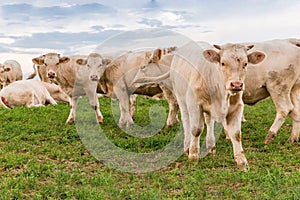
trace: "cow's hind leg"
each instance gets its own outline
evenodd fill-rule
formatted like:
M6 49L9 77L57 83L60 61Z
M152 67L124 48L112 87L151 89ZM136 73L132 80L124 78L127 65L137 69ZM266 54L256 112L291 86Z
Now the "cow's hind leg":
M178 114L179 107L176 99L172 92L170 90L163 86L160 86L163 92L164 96L168 102L169 107L169 111L167 120L166 124L166 128L170 127L179 122L177 114Z
M269 130L265 140L264 143L267 144L271 141L276 137L278 131L282 125L285 121L288 115L293 109L294 106L293 105L290 98L290 94L287 92L283 94L280 94L280 95L276 92L269 91L276 108L276 116L274 121L272 125Z
M178 97L178 103L180 108L181 116L181 120L183 125L184 133L184 152L188 157L189 153L190 142L191 138L190 133L189 120L189 116L186 103L185 97Z
M298 142L299 141L300 127L300 90L300 83L295 85L291 92L291 99L294 106L293 110L292 111L292 117L293 123L292 132L287 142L290 143Z
M206 142L206 148L208 152L215 154L216 152L216 142L214 132L214 125L215 121L213 120L209 114L204 114L206 127L207 127Z
M199 152L200 146L199 142L200 136L203 131L204 127L204 119L202 111L200 107L197 103L197 101L193 98L191 98L187 103L188 112L189 114L190 128L190 132L191 138L189 150L189 159L198 159L199 157Z
M129 95L126 87L124 82L122 86L120 84L115 87L115 93L118 99L119 99L120 115L119 123L118 124L119 128L122 128L125 124L128 129L132 127L134 123L132 118L130 114L130 104Z

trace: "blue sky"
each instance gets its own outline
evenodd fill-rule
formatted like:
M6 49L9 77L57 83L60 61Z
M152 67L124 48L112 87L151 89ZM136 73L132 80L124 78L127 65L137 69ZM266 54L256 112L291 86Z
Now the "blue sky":
M64 55L87 54L92 51L102 42L114 36L131 30L149 28L160 28L179 33L195 41L204 41L221 44L229 42L237 42L260 41L281 38L299 37L300 31L300 0L294 0L209 0L205 1L197 0L111 0L100 0L96 1L90 0L69 0L65 1L57 0L29 0L25 1L13 0L2 0L0 4L0 63L8 59L16 59L21 63L24 74L32 70L32 58L48 52L57 52Z

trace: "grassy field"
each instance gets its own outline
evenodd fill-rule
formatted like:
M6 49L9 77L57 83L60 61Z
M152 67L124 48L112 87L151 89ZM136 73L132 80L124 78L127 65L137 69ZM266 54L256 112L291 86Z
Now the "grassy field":
M245 113L248 122L244 123L242 128L243 136L243 146L251 169L246 173L238 170L233 159L232 146L230 142L225 140L225 134L221 135L217 143L217 153L200 159L198 163L190 161L183 155L171 164L157 171L146 173L132 173L119 171L107 166L92 156L82 143L75 126L64 124L70 108L66 105L48 106L41 108L33 108L29 109L24 107L7 110L0 108L0 178L0 199L296 199L300 199L300 147L299 143L291 145L285 144L291 131L291 119L287 121L280 130L275 140L267 145L262 144L275 116L275 108L269 99L252 107L246 106ZM101 110L105 118L101 128L106 130L107 136L117 146L125 150L133 152L149 152L164 147L174 137L179 127L164 130L152 137L143 139L130 136L118 129L111 112L111 100L105 98L101 100ZM146 125L149 120L149 116L145 114L149 106L155 103L167 107L166 101L147 100L142 97L138 97L136 124Z

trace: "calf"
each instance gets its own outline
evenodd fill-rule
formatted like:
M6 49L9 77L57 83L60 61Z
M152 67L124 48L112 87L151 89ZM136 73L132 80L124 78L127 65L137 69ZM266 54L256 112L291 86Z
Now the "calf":
M81 67L78 72L72 97L71 102L71 107L68 119L67 118L67 123L71 123L74 121L77 102L79 97L83 95L87 95L91 106L95 111L97 122L99 123L103 121L103 117L101 111L100 113L98 97L96 92L97 90L98 83L100 80L100 78L103 74L107 64L112 60L103 58L100 54L96 53L91 53L86 59L80 58L76 60L76 63L85 67Z
M205 120L207 127L206 148L210 151L215 151L214 124L215 121L222 121L228 133L233 145L234 155L235 160L239 168L245 171L248 163L243 150L241 142L241 123L243 108L242 94L245 87L244 82L247 67L248 63L257 64L263 60L265 56L263 53L257 51L250 54L246 53L254 46L245 46L237 44L229 44L222 46L214 45L218 52L212 49L203 51L200 47L193 43L187 45L178 49L177 53L173 56L170 71L156 78L166 85L170 84L170 88L174 93L179 104L185 137L184 142L184 150L190 159L198 159L199 149L199 138L203 130ZM156 81L153 76L148 79L142 78L141 81ZM158 61L160 62L149 64L149 66L159 65L164 61ZM171 58L164 57L162 60ZM203 57L200 53L203 52Z

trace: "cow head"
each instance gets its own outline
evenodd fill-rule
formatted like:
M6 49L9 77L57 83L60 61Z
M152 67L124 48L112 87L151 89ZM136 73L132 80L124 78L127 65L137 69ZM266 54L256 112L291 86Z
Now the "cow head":
M58 71L60 66L62 63L66 63L70 61L70 58L68 57L60 57L60 54L54 53L49 53L36 58L32 58L32 62L40 66L42 66L46 67L47 76L51 79L53 79L57 77L57 71Z
M227 44L223 46L215 45L213 46L220 51L212 50L206 50L202 53L206 59L211 62L219 65L223 75L225 87L226 91L232 94L245 90L244 82L248 63L257 64L263 61L265 57L264 53L256 51L251 53L247 53L254 45L249 46L245 46L238 44Z
M111 60L107 58L103 58L100 54L96 53L92 53L86 58L88 59L77 59L76 62L77 64L86 66L86 69L89 70L89 80L94 81L99 81L100 79L103 75L107 65L111 62Z
M171 64L174 54L171 52L177 49L174 47L170 47L168 51L166 53L166 49L158 49L154 50L153 54L149 61L146 64L139 67L135 77L132 82L132 86L137 87L139 87L150 84L162 84L165 79L169 77L169 74L165 74L169 72Z
M0 82L5 82L6 80L7 75L5 74L11 70L11 67L9 66L4 65L6 64L0 64Z

